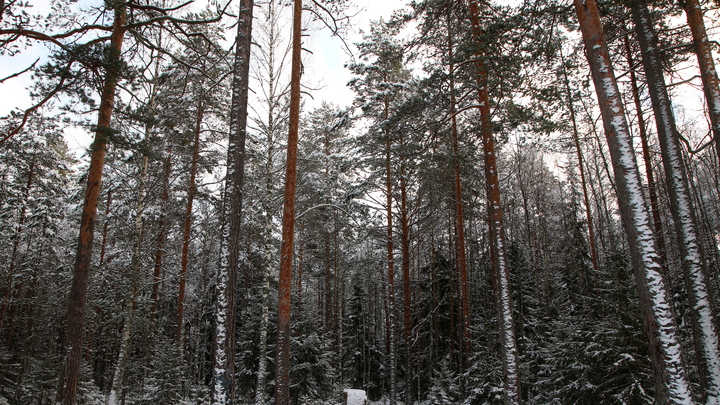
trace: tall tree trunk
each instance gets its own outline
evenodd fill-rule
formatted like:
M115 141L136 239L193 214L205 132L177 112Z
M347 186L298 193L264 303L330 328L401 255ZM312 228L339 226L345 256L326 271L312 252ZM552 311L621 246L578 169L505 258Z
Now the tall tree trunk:
M107 196L105 212L105 220L103 226L100 254L99 263L101 267L105 262L107 238L109 227L110 214L109 216L112 199L112 190L109 188Z
M405 403L413 404L412 380L413 374L411 360L411 348L412 344L411 337L412 324L411 313L410 251L410 231L408 210L407 203L407 180L404 165L405 164L401 163L400 174L400 190L401 194L400 209L401 246L402 258L403 282L403 312L405 359L406 376L405 387Z
M268 210L265 215L265 266L263 267L262 284L262 306L259 343L258 373L257 378L255 400L256 405L264 405L266 402L265 387L267 375L267 341L269 322L269 305L270 275L272 270L273 260L273 246L271 242L272 238L273 225L271 213Z
M682 268L692 308L691 319L700 379L700 385L708 404L720 404L720 352L717 325L710 301L706 279L705 258L701 249L695 219L695 213L684 163L671 103L664 78L658 41L647 4L645 0L635 0L632 10L633 17L639 42L650 95L653 107L670 202L670 206L678 238L678 246L682 259Z
M119 63L126 19L126 7L124 3L114 10L115 14L108 55L112 62L108 64L101 96L97 127L93 143L86 190L82 213L76 258L70 295L68 301L64 365L61 372L56 400L63 405L75 405L79 377L84 325L84 312L91 261L95 221L107 140L110 132L110 124L116 87L119 77Z
M693 43L698 61L700 73L702 80L708 108L708 113L711 124L711 129L715 143L718 158L720 161L720 80L717 73L714 62L711 45L706 32L703 16L703 12L699 0L678 0L685 10L688 23L692 33L693 39Z
M472 343L470 329L470 318L468 285L466 251L465 244L465 233L461 176L460 173L460 162L459 135L457 123L456 102L454 74L453 50L454 42L449 30L448 40L449 76L451 107L451 124L452 142L454 162L453 167L454 177L456 237L457 262L460 275L460 286L464 347L465 351L464 356L467 362L472 352ZM450 27L450 20L448 24Z
M136 204L134 226L134 239L131 263L131 285L126 304L126 314L121 341L121 346L117 364L107 401L107 405L113 405L124 403L124 385L131 340L132 328L135 310L137 306L137 295L139 287L142 239L144 226L143 221L145 202L146 181L148 165L148 156L144 153L140 170L140 179ZM147 147L151 133L151 125L146 125L144 145ZM149 104L151 111L154 105L154 94L152 94Z
M649 223L649 216L642 191L638 167L632 146L624 109L610 59L595 0L575 0L575 6L596 91L615 174L615 180L621 216L626 234L640 298L640 307L656 376L656 403L693 403L682 360L678 333L662 274L662 270L653 241L653 233Z
M220 265L217 284L216 343L213 395L213 405L224 405L234 403L235 397L235 325L237 272L239 268L239 257L243 196L248 93L250 55L254 0L241 0L237 30L235 55L233 69L233 80L227 170L224 200L223 236L221 242Z
M666 252L663 228L657 192L658 187L654 177L654 175L646 125L642 110L642 106L637 78L634 69L630 69L630 80L637 117L638 123L639 135L641 142L642 152L645 168L647 180L648 194L650 208L653 219L656 247L661 260L661 264L664 266L666 262ZM628 34L624 37L626 56L630 67L635 65L633 58Z
M194 148L191 163L186 206L183 236L183 243L181 257L181 265L177 305L176 334L176 341L180 348L182 346L184 306L185 302L187 272L188 266L190 240L192 224L192 213L194 198L197 190L196 183L197 167L200 149L200 135L205 108L202 97L198 102L194 135Z
M482 40L483 34L479 20L478 0L469 0L471 25L474 36L480 51L477 56L477 81L480 107L481 133L484 155L484 169L487 183L486 187L489 213L490 248L491 252L493 272L495 278L500 325L500 331L504 380L504 400L506 404L519 404L521 400L521 392L518 371L518 354L512 310L510 284L506 249L502 207L496 157L495 144L491 128L492 127L487 72L484 65L482 50L485 45Z
M13 244L7 276L5 292L3 296L2 306L0 308L0 330L5 319L6 311L11 304L12 298L13 283L18 250L20 245L23 228L26 219L27 203L29 199L31 190L35 175L35 155L33 155L29 165L25 190L23 194L22 206L18 218L18 222L13 237ZM8 337L13 333L10 330Z
M301 52L302 48L302 0L294 0L293 23L291 77L289 126L287 148L286 170L282 227L282 242L280 254L280 268L278 292L278 330L276 364L275 405L290 405L290 361L289 357L290 333L290 320L292 281L292 270L295 216L296 183L297 179L297 161L300 106L300 84L302 72Z
M396 380L397 360L395 334L395 313L394 258L393 235L392 204L392 186L391 163L391 146L390 135L386 133L387 138L386 143L386 159L385 164L386 176L385 183L386 205L387 227L387 249L388 271L388 299L387 318L388 352L390 365L390 405L394 405L396 401ZM385 100L384 107L384 119L387 120L389 115L389 103Z
M171 159L170 152L168 149L166 158L164 162L163 189L161 204L162 215L158 225L159 229L157 241L154 261L153 280L151 296L152 305L150 317L151 319L151 327L155 329L158 310L159 296L162 271L162 264L166 234L167 209L168 207L170 183L171 167Z
M567 96L567 102L571 120L573 133L573 140L578 160L578 167L581 180L581 185L583 193L583 199L588 229L588 241L590 246L592 266L595 274L595 279L599 278L599 268L597 248L595 238L595 234L589 197L587 181L585 171L585 167L577 123L575 108L573 103L573 99L564 59L561 52L561 56L563 67L563 75Z

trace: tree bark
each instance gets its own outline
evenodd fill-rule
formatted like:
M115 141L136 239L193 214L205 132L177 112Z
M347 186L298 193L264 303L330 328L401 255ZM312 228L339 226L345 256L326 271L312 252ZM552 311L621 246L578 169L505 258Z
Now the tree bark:
M249 78L250 53L254 2L250 0L241 0L236 38L236 45L233 69L233 80L227 170L224 200L223 236L221 242L220 266L217 284L218 298L218 305L216 317L216 347L213 394L213 405L233 404L235 399L235 329L237 273L240 263L239 251L240 247L245 160L245 147Z
M564 59L561 55L563 66L563 71L564 83L566 88L568 109L571 119L573 134L573 140L578 160L578 167L581 180L581 185L583 193L583 199L588 229L588 241L590 246L592 266L595 274L595 278L599 279L599 268L597 248L595 238L595 234L587 184L584 161L577 124L575 108L573 104L573 99Z
M718 158L720 161L720 83L713 59L711 44L707 36L703 16L703 12L699 0L678 0L685 10L688 23L692 33L693 39L693 43L698 61L700 73L702 79L711 126L711 129L715 143Z
M386 159L385 163L386 175L385 183L386 205L387 229L388 292L387 324L388 344L388 352L390 364L389 377L390 375L390 405L396 404L396 377L397 361L395 335L395 314L394 257L393 234L392 203L392 186L391 163L391 146L390 135L386 133L387 138L386 143ZM389 103L385 100L384 107L384 119L387 120L389 115Z
M263 269L262 296L262 306L259 342L259 351L258 370L255 401L256 405L262 405L266 404L265 386L267 375L267 341L269 321L269 299L271 267L273 262L273 255L272 251L273 247L271 241L273 227L271 213L266 211L265 226L265 265Z
M107 242L107 238L109 227L109 222L110 218L109 216L112 199L112 190L108 190L105 212L105 220L103 226L101 245L99 263L101 267L105 262L106 246Z
M615 182L622 219L630 250L630 254L640 298L640 306L646 333L650 346L651 358L655 371L656 403L693 403L682 359L678 333L662 274L662 270L653 241L653 233L649 223L649 217L641 187L639 172L633 149L620 93L612 67L595 0L575 0L575 6L598 99L615 175Z
M134 239L131 263L131 283L126 305L126 316L124 324L120 351L113 379L112 387L107 400L107 405L113 405L124 403L124 385L131 340L131 336L135 310L137 305L137 296L139 285L141 258L140 258L144 225L143 220L147 171L148 167L148 155L143 155L139 176L139 184L136 204L134 226ZM147 125L145 129L145 147L148 143L152 126ZM152 93L149 105L152 111L154 103L154 95Z
M110 60L114 62L108 64L101 96L97 128L93 142L86 190L83 208L72 284L68 303L64 365L61 372L56 400L63 405L74 405L79 378L84 324L84 312L91 261L95 221L107 140L111 131L110 124L116 87L120 73L118 69L126 19L126 6L122 2L115 11L110 43L108 51Z
M290 333L290 320L292 281L292 270L295 216L295 207L297 172L297 163L300 104L300 84L302 72L301 52L302 48L302 0L294 0L291 75L289 128L288 134L283 216L282 225L282 242L280 254L280 270L278 292L278 331L276 364L275 405L290 405L290 363L289 359Z
M413 398L412 381L413 373L411 361L411 348L412 344L411 335L412 328L411 307L410 253L410 231L408 210L407 203L407 182L405 170L403 164L401 164L400 173L400 190L401 194L400 209L401 246L402 258L403 282L403 313L406 378L405 385L405 399L406 403L413 404Z
M205 107L202 98L198 102L194 135L194 148L191 163L184 223L183 242L181 257L181 265L177 305L176 334L176 341L180 347L182 343L184 307L186 290L186 284L189 254L189 250L192 222L192 213L194 198L197 190L196 183L197 167L200 149L200 136Z
M0 330L5 319L6 311L11 304L12 298L13 282L18 251L26 217L27 205L26 203L29 199L31 190L35 175L35 155L33 155L29 165L25 190L23 194L23 204L19 214L18 221L13 237L13 244L7 276L5 293L3 295L2 305L0 308ZM8 334L8 339L12 334L12 330Z
M169 151L164 163L163 191L161 201L162 216L158 225L159 229L155 254L151 298L152 304L150 317L151 319L151 327L155 329L158 310L159 296L162 271L162 263L164 252L164 248L166 233L167 208L169 199L170 180L171 170L171 159Z
M460 286L462 317L463 326L464 354L466 361L470 358L472 351L472 344L470 328L470 319L469 300L465 238L464 213L462 191L462 184L460 172L460 164L459 133L457 123L455 86L454 75L453 48L454 44L450 32L448 38L449 77L451 108L451 124L452 142L454 162L453 167L454 176L456 237L457 262L460 275Z
M642 105L635 70L631 68L630 73L631 88L637 116L639 133L647 180L648 194L650 209L653 219L656 247L662 263L663 267L667 261L663 227L657 192L657 184L654 175L646 125L642 110ZM635 66L628 36L627 34L624 39L626 52L629 66Z
M489 215L490 247L500 322L500 331L504 380L504 400L506 404L519 404L521 400L521 392L518 371L518 354L512 310L510 284L506 249L500 188L496 159L495 142L493 138L489 94L487 86L488 74L484 64L483 49L485 45L482 40L483 33L480 26L478 4L478 0L469 0L470 18L473 32L479 51L477 55L477 79L480 107L481 134L484 156L484 170L487 182L486 187Z
M704 398L708 404L720 404L720 352L717 325L710 301L706 279L705 258L700 246L701 241L698 235L693 204L671 103L664 78L658 41L647 4L645 0L635 0L632 10L633 18L641 50L650 95L653 107L670 202L670 207L678 238L678 246L682 259L682 268L692 309L691 320L700 380L700 387L704 392Z

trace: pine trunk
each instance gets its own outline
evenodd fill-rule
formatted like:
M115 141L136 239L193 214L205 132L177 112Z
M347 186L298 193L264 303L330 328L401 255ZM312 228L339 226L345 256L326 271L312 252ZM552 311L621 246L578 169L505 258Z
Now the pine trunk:
M302 42L302 0L294 0L293 21L292 52L289 127L287 145L286 171L284 195L284 203L282 225L282 242L280 254L280 268L278 292L278 329L276 367L275 400L275 405L290 405L290 399L290 341L291 337L290 322L293 250L295 219L295 209L297 170L298 136L299 130L302 64L301 60Z
M653 233L649 223L649 216L642 191L639 172L618 87L612 67L595 0L575 0L575 6L596 91L615 174L615 181L622 220L627 238L640 299L640 305L646 336L649 341L652 361L656 377L656 403L668 403L691 404L692 399L682 359L678 333L662 274L662 270L653 240Z
M413 403L412 385L413 373L411 361L411 348L412 344L411 337L412 324L411 315L411 293L410 270L410 231L408 210L407 203L407 181L404 168L401 164L400 183L401 199L400 210L401 240L402 263L403 277L403 314L406 379L405 384L405 402L409 404Z
M720 352L716 320L710 304L704 264L704 254L701 250L695 219L695 214L684 164L675 121L670 100L664 78L658 41L647 4L644 0L635 0L632 10L650 94L653 107L670 202L670 207L678 237L678 246L682 259L682 267L688 294L693 310L690 317L693 331L701 388L708 403L717 404L720 399Z
M163 192L161 202L162 216L158 225L159 229L155 254L151 298L152 304L150 318L151 316L151 327L154 329L156 325L162 270L162 263L164 252L164 248L166 233L166 220L169 197L171 166L171 160L169 151L164 163Z
M493 139L489 94L487 86L488 78L484 64L482 51L484 44L482 40L483 33L480 27L478 4L477 0L469 0L472 29L479 51L477 55L477 80L480 108L481 134L484 156L484 167L489 215L490 247L500 322L500 332L504 381L504 400L506 404L519 404L521 400L521 392L518 371L518 354L512 308L509 273L505 242L505 234L494 138Z
M697 57L708 109L708 113L711 125L711 129L715 143L718 158L720 161L720 81L716 70L712 53L711 43L707 36L703 16L703 12L699 0L678 0L685 9L688 24L692 33L693 39L693 43Z
M573 135L573 140L578 160L578 166L583 194L583 199L588 229L588 241L590 246L592 266L595 274L595 278L599 279L599 268L597 248L595 239L595 235L588 190L588 186L586 177L584 160L580 140L575 110L570 84L565 66L565 61L561 54L563 66L563 71L564 83L566 88L568 109L571 119Z
M653 223L657 250L663 265L666 263L666 252L663 227L662 223L657 192L657 184L655 180L654 175L646 125L642 110L642 105L635 70L631 68L630 73L631 88L637 116L639 135L641 142L642 152L647 179L648 195L651 213L653 218ZM627 34L624 39L626 52L629 66L635 66L628 36Z
M452 142L454 162L453 169L454 174L455 210L457 263L460 274L460 286L463 332L464 347L465 351L464 356L466 360L465 366L468 366L467 362L472 352L472 343L470 329L470 318L466 252L465 243L465 233L462 188L462 184L460 172L460 160L459 137L457 122L456 101L454 75L453 50L454 43L449 33L448 56L450 61L449 70L451 109L451 124Z
M196 184L197 167L200 149L200 136L205 107L201 98L198 102L194 135L194 148L191 163L184 224L183 239L179 285L177 305L176 334L176 341L180 346L182 342L183 321L186 287L186 283L189 255L189 251L192 222L192 212L194 199L197 187Z
M92 146L87 184L82 214L76 258L70 295L68 301L64 365L61 372L56 400L62 405L74 405L78 386L84 326L84 313L92 253L92 248L97 207L108 137L111 130L110 125L116 88L119 77L118 67L123 38L126 19L126 7L124 3L116 9L108 52L110 59L116 62L108 64L100 101L97 128Z
M386 134L387 138L386 145L386 159L385 163L386 175L385 183L386 205L387 229L388 292L387 319L387 341L389 359L390 393L390 405L395 405L396 401L396 377L397 361L395 335L395 314L394 257L393 234L392 203L392 186L391 163L391 143L389 134ZM389 104L386 100L384 108L384 119L387 120L389 113Z
M228 148L228 163L224 199L223 236L221 242L220 265L217 283L218 305L216 316L216 346L213 395L213 405L233 404L235 399L235 326L237 273L240 263L240 243L244 179L245 153L250 55L253 12L254 5L253 0L241 0L238 22L233 70L233 79Z

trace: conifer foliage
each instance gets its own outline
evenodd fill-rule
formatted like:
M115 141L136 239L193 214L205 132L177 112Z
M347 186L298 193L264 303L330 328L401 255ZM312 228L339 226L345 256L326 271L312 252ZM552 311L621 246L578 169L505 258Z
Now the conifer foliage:
M0 404L337 404L346 389L364 390L370 404L429 404L718 403L720 399L718 236L720 232L717 87L717 12L710 3L687 0L677 3L575 1L574 8L556 0L523 1L427 0L408 2L353 37L358 0L232 1L203 4L157 0L46 2L0 0L0 59L11 68L0 85L25 80L29 102L8 108L0 126ZM342 38L337 42L351 52L344 68L353 100L320 100L313 79L325 51L313 38L323 32ZM93 139L74 150L77 134Z

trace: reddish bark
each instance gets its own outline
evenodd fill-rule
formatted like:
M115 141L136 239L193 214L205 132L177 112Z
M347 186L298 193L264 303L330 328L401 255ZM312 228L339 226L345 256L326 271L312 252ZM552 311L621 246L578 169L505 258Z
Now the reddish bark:
M504 397L506 403L521 403L521 392L517 366L518 362L518 356L511 302L503 219L503 215L494 138L491 129L492 125L488 87L488 74L484 64L483 50L485 45L482 40L483 34L479 20L478 0L469 0L469 7L472 30L479 49L476 60L478 93L480 106L481 134L484 156L484 167L489 214L490 246L493 273L497 294L498 309L501 320L500 332L503 363L504 381Z
M295 216L298 141L300 106L300 84L302 72L301 52L302 48L302 0L294 0L291 75L289 121L284 199L282 227L282 242L280 255L280 268L278 292L278 339L277 343L275 405L290 405L290 379L289 375L290 363L289 359L291 295L292 287L292 270Z
M75 265L71 290L68 302L64 366L61 373L56 401L64 405L74 405L78 385L84 325L84 313L91 260L95 221L107 140L110 132L110 124L114 101L115 91L119 76L118 63L109 63L107 69L100 101L97 128L91 154L87 185L83 207ZM123 2L116 10L108 52L111 60L119 60L122 45L126 15L126 7Z
M715 142L718 160L720 160L720 81L716 70L712 53L711 43L708 38L705 27L702 8L700 4L699 0L679 0L680 4L684 7L688 23L692 33L693 39L693 43L697 57L704 90L708 107L708 113L711 124L711 129Z
M200 149L200 136L205 107L201 98L198 103L198 108L196 114L196 120L194 134L194 146L190 170L190 177L189 181L184 224L183 241L181 260L181 264L177 306L176 335L176 341L180 344L182 340L184 305L186 290L186 283L189 253L190 237L192 225L192 212L194 199L196 191L196 183L197 167Z

